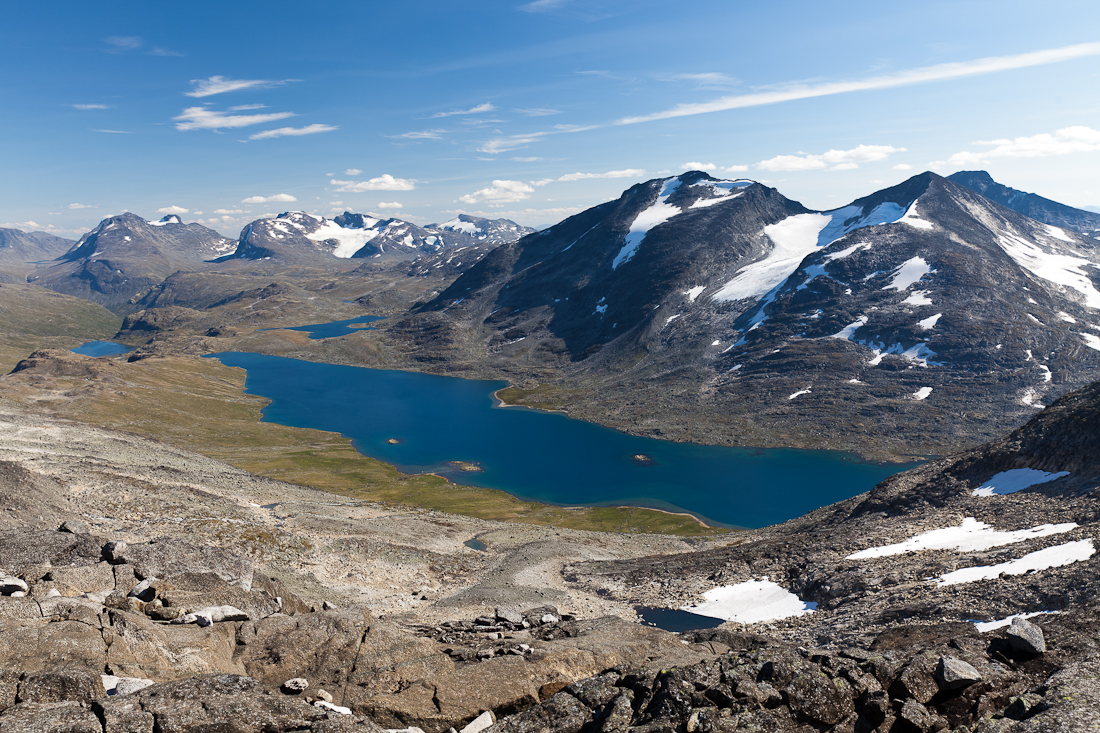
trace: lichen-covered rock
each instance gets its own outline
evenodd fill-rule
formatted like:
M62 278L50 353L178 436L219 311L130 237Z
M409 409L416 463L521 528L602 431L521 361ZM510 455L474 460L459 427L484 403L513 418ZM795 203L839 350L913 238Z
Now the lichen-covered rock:
M1027 654L1040 654L1046 652L1045 638L1041 628L1023 618L1013 618L1011 625L1005 630L1005 638L1011 647L1016 651Z
M934 676L941 689L946 690L956 690L983 680L982 674L969 663L953 657L940 657Z
M160 537L145 543L129 545L121 555L122 561L134 566L137 573L142 577L172 578L187 573L211 573L228 582L249 590L252 583L253 565L247 558L231 550L215 546L193 544L174 537Z
M828 725L834 725L847 717L854 711L853 692L849 683L841 678L831 678L818 668L800 674L791 681L786 690L791 710Z

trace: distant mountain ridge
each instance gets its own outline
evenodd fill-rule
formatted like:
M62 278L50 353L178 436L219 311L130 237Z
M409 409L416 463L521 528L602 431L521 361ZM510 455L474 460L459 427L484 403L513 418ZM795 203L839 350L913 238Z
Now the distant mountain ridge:
M996 182L986 171L961 171L950 175L948 179L967 187L1000 204L1039 221L1056 226L1070 228L1100 239L1100 212L1100 208L1092 207L1092 211L1071 207L1034 194L1018 190Z
M713 433L691 439L754 444L750 432L771 424L770 436L799 433L807 440L854 447L851 436L876 421L922 420L947 424L941 411L951 410L963 433L982 439L1017 423L1049 399L1100 376L1100 245L1085 235L1031 219L936 174L925 173L834 210L817 213L756 182L717 180L699 171L635 185L616 200L580 213L547 230L493 250L435 298L389 330L419 362L446 365L496 364L507 373L554 368L564 383L598 382L605 403L580 407L577 415L624 427L650 420L653 408L636 398L636 389L662 384L683 397L655 396L666 413L680 409L745 434ZM941 434L923 444L957 444L958 436ZM897 426L899 446L920 432Z
M179 270L193 269L232 250L235 243L213 230L196 223L186 224L177 216L169 215L158 221L149 221L128 212L102 220L94 230L87 233L52 265L29 276L28 281L53 290L96 301L110 309L122 308L133 296L163 281L165 277Z
M480 244L497 244L515 240L534 230L504 219L492 220L462 215L442 224L422 227L397 218L385 219L347 211L331 220L300 212L286 212L274 218L257 219L242 230L236 250L223 259L246 259L255 260L269 258L291 262L312 261L322 262L329 257L348 258L412 259L421 254L434 254L448 248L473 246Z

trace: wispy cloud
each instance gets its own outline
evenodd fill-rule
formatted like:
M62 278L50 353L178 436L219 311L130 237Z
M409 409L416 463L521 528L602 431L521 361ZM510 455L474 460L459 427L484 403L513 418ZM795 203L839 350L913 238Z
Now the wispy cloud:
M683 170L688 170L711 171L717 170L718 166L713 163L689 162L679 166Z
M376 190L406 191L415 189L415 179L399 179L387 173L365 181L344 181L333 179L329 181L331 185L338 186L337 191L355 193Z
M521 157L517 156L510 159L517 162L534 162L543 161L547 159L540 157Z
M436 113L430 116L430 118L441 118L453 116L472 115L486 113L496 111L498 108L490 103L484 103L466 110L456 110Z
M72 104L71 106L76 109L81 110L102 110L111 108L111 105L99 104Z
M242 200L241 203L248 204L271 203L276 203L297 202L296 197L283 193L267 196L253 196Z
M520 181L502 180L493 180L491 186L460 197L459 202L471 204L482 202L493 204L499 204L516 202L529 198L535 189L531 186Z
M1091 152L1100 150L1100 131L1084 126L1074 126L1058 130L1053 133L1043 133L1032 136L974 142L975 145L992 146L989 150L974 152L964 151L953 155L947 160L947 165L974 165L981 164L993 158L1006 157L1045 157L1077 153Z
M697 89L724 89L741 84L741 80L719 72L705 72L701 73L682 73L658 75L657 80L671 82L691 82Z
M115 130L109 129L93 129L94 132L113 134L133 134L129 131Z
M1015 55L983 58L971 61L942 64L857 80L816 84L799 84L776 90L722 97L708 102L677 105L670 109L645 115L621 118L614 124L623 125L715 112L860 91L882 89L961 78L1060 62L1100 54L1100 43L1087 43Z
M105 39L106 43L110 45L114 50L119 51L138 50L143 44L143 38L136 36L113 36Z
M592 179L638 178L646 173L645 169L625 169L621 170L614 170L602 173L584 173L580 172L567 174L561 176L555 179L544 179L537 181L532 181L531 184L535 186L543 186L553 182L565 182Z
M183 110L182 114L172 119L177 120L176 129L182 131L200 129L207 129L214 130L228 128L237 128L266 123L296 116L295 113L285 112L248 115L233 115L203 107L191 107Z
M581 132L602 127L602 125L577 126L573 125L559 125L551 130L495 138L487 141L476 149L480 152L494 154L524 147L530 144L540 141L548 136L560 134Z
M537 117L555 115L561 113L561 110L546 108L517 108L512 111L531 117Z
M183 54L172 50L159 47L153 47L148 52L149 55L166 57L181 57L185 55Z
M254 140L269 139L287 136L300 136L309 135L332 131L339 129L337 126L326 125L322 124L313 124L300 128L286 127L260 132L249 136L248 140Z
M212 213L223 215L228 215L245 214L250 213L249 211L237 209L217 209Z
M757 169L775 172L818 170L845 170L857 168L859 162L872 162L884 160L890 155L897 152L905 152L906 148L897 148L886 145L861 145L849 150L830 150L822 154L779 155L754 165Z
M566 4L568 0L535 0L520 6L517 9L528 12L544 12L560 8Z
M424 131L413 131L389 137L400 139L409 139L416 140L423 139L440 140L442 135L449 131L442 129L433 129Z
M72 210L87 209L97 208L96 206L78 203L70 203L67 208Z
M193 87L192 91L183 93L187 96L194 97L205 97L223 93L251 89L269 88L287 83L296 80L291 79L283 80L236 80L218 75L203 79L192 79L191 83Z
M157 213L168 215L177 215L189 213L189 209L173 205L157 209Z

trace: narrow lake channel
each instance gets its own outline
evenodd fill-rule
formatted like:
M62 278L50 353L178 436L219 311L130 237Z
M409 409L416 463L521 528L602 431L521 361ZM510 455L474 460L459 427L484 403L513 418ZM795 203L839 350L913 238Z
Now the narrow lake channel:
M818 507L857 495L908 466L868 463L851 454L828 451L736 448L679 443L632 436L562 415L515 407L500 408L492 394L506 383L310 362L251 353L227 352L210 355L227 365L247 369L246 392L273 400L263 411L264 420L285 425L333 431L348 436L361 453L397 466L402 472L436 472L458 483L500 489L521 498L560 505L628 505L691 513L711 523L741 527L758 527L796 517Z

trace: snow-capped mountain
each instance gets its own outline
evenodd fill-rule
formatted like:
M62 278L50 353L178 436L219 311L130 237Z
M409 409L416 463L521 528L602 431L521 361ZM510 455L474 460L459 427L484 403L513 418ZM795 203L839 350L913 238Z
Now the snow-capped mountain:
M466 246L478 244L503 244L515 241L535 231L533 228L520 225L508 219L486 219L463 214L441 224L429 224L425 228L429 230L439 232L451 246Z
M103 219L95 229L87 233L67 252L57 259L57 264L29 276L28 281L58 291L93 300L111 308L123 307L131 297L158 283L174 271L193 269L234 249L236 243L199 224L185 224L178 216L170 215L152 223L130 212Z
M347 211L333 219L318 218L302 212L286 212L273 219L258 219L242 231L236 251L228 259L255 259L271 258L291 261L317 257L317 253L339 258L411 259L423 254L434 254L447 248L513 241L531 230L506 220L487 220L461 216L445 224L422 227L397 218L382 219Z
M888 426L902 414L925 421L925 436L954 424L962 435L982 436L1018 422L1056 396L1100 376L1100 247L1090 237L1028 218L935 174L926 173L835 210L815 212L756 182L716 180L698 171L636 185L620 198L493 251L394 331L418 353L456 353L453 347L464 337L463 354L471 359L518 358L533 367L554 366L566 373L595 375L605 385L618 385L613 410L627 426L642 419L629 408L631 389L664 384L684 394L680 401L698 415L709 411L733 430L749 430L773 420L788 434L819 432L825 445L843 444L845 432ZM709 438L743 443L736 435ZM923 444L919 428L911 444Z
M1033 193L1028 193L995 182L987 171L961 171L948 176L949 179L979 193L988 198L1019 213L1047 224L1072 229L1100 239L1100 213L1072 207L1056 202Z

